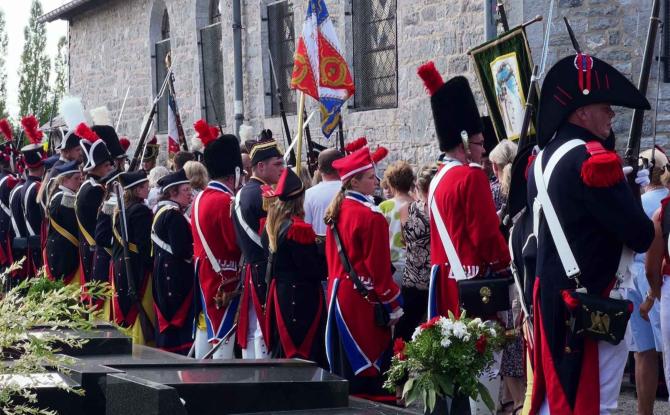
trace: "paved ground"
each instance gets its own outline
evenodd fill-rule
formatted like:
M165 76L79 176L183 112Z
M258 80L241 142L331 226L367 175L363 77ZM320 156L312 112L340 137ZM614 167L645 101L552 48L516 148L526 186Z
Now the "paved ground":
M631 415L636 414L637 406L637 400L635 394L634 386L630 384L623 384L622 390L619 401L619 408L611 415ZM666 399L657 399L654 408L654 415L670 415L670 405Z

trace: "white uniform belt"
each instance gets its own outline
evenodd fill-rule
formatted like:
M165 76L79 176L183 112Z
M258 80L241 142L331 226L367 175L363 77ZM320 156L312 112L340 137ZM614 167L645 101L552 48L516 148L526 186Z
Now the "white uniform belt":
M171 254L173 254L172 250L171 245L161 239L156 233L152 231L151 234L151 238L152 242L162 249L167 252Z

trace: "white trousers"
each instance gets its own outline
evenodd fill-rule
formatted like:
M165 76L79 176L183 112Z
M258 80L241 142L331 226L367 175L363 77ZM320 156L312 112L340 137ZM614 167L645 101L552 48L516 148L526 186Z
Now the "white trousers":
M247 345L246 349L242 349L242 355L243 359L264 359L268 358L268 352L266 348L260 324L257 317L254 306L252 301L250 299L247 313L248 311L248 330L246 334L247 338Z
M599 373L600 391L600 415L608 415L617 408L623 376L629 350L627 343L622 340L619 344L615 346L605 342L598 342ZM550 413L546 397L539 411L539 415L549 415Z
M196 331L195 344L195 359L201 359L212 349L214 345L208 341L207 331L199 329ZM212 359L233 359L234 355L235 335L233 335L229 338L227 343L222 344L212 356Z
M492 365L485 373L480 376L479 380L487 389L494 402L497 403L501 385L501 379L500 372L502 357L502 351L500 352L494 353L494 361ZM471 415L488 415L492 413L481 398L481 397L476 400L470 399Z
M662 342L663 363L664 373L666 384L670 385L670 304L670 276L664 276L661 288L660 313L661 332Z

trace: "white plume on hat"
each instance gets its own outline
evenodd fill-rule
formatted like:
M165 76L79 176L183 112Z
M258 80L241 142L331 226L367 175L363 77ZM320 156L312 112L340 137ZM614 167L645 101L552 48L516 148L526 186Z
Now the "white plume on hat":
M248 140L255 140L255 136L254 129L251 125L246 124L242 124L239 129L239 134L240 142L243 143Z
M204 146L202 142L197 133L191 137L190 144L191 145L190 150L194 152L202 152L204 148Z
M90 114L94 125L99 125L112 126L111 114L107 106L101 106L90 110Z
M69 131L74 131L79 124L88 122L85 111L80 98L68 96L62 98L59 109L59 112L65 123Z

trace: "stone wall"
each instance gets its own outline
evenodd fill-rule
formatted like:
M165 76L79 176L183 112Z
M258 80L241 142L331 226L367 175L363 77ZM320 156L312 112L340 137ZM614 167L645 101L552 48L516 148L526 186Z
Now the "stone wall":
M553 24L547 59L547 71L559 58L575 53L563 22L563 15L568 18L582 49L610 63L633 81L637 85L651 11L651 0L554 0ZM661 82L657 129L657 144L667 145L670 134L670 84ZM652 106L652 111L646 113L643 134L643 148L651 145L653 109L656 105L657 79L657 64L653 63L647 96ZM523 14L517 13L515 17L523 16L523 20L529 20L537 14L548 16L550 0L506 0L515 7L523 7ZM613 127L617 136L617 148L624 148L628 137L632 115L632 110L617 109ZM535 61L540 63L545 24L536 24L527 31Z
M110 0L103 5L75 17L70 24L70 93L81 96L88 109L105 104L117 116L127 89L129 94L119 132L136 139L139 135L143 116L150 108L152 96L155 92L153 45L160 32L160 19L163 7L167 6L171 25L171 42L178 100L184 127L188 136L192 135L192 123L203 116L200 59L198 48L198 28L207 24L208 0ZM484 0L397 0L398 107L390 109L359 111L344 107L345 138L352 139L365 134L373 145L383 144L391 150L390 160L401 158L420 164L434 159L437 149L429 101L416 71L417 66L432 58L446 79L462 73L469 78L484 114L486 110L466 51L484 40ZM561 17L568 16L584 50L611 63L636 82L646 35L651 0L554 0L555 6L547 69L559 58L573 52ZM268 117L267 83L265 28L261 15L266 3L256 0L243 0L244 117L257 129L271 128L281 143L284 139L280 117ZM224 67L225 119L229 132L234 124L234 89L232 0L221 0L222 48ZM344 52L350 63L352 44L348 17L351 1L326 0ZM511 25L519 24L539 14L546 17L550 0L504 0ZM661 83L658 123L658 143L667 144L670 133L670 85ZM527 29L535 61L540 62L545 23L536 23ZM632 111L618 110L614 125L619 147L626 142ZM293 0L295 38L301 31L306 2ZM648 96L654 106L656 92L656 67L653 67ZM652 127L649 112L644 129L646 144L650 141ZM318 125L316 118L311 125L312 135L324 144ZM295 137L296 116L289 116L289 124ZM312 98L307 98L308 112L316 108Z

